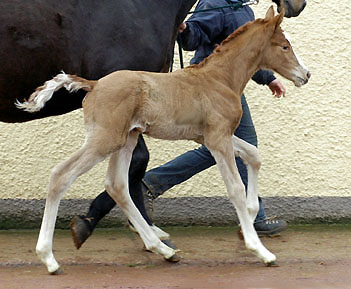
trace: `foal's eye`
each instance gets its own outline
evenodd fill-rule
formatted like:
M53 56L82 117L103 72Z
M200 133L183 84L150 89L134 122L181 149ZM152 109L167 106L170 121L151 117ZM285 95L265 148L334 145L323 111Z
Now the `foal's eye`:
M287 45L281 47L283 48L281 49L285 50L289 50L289 46Z

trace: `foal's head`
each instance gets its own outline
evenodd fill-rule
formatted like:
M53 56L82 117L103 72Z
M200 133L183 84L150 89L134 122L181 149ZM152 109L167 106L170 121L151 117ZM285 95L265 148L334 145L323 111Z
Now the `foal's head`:
M299 59L295 53L286 35L280 27L284 14L284 10L278 15L274 17L274 11L272 6L267 12L265 19L266 24L268 27L268 33L272 33L272 37L264 49L263 58L261 63L261 67L270 69L275 71L292 82L299 87L307 83L311 73L308 70Z

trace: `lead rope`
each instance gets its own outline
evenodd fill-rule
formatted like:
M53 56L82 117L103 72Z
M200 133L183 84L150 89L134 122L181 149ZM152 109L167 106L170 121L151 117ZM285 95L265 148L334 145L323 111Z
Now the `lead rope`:
M198 10L189 11L187 14L191 14L204 12L222 9L225 8L230 8L234 10L235 11L245 6L250 5L257 5L259 2L259 0L251 0L245 2L241 1L237 1L234 3L229 5L204 9ZM179 54L180 66L182 70L184 67L183 56L182 43L181 38L181 34L179 33L177 37L177 42ZM174 53L172 53L170 68L170 72L172 72L173 71Z

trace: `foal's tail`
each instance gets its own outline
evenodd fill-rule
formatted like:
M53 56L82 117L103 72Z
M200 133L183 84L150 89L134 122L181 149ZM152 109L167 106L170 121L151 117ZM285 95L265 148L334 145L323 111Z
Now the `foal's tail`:
M17 99L15 103L17 108L33 113L39 111L44 107L45 103L51 99L54 92L58 90L63 87L70 92L74 92L82 89L86 91L91 91L94 87L98 81L92 81L81 78L75 75L66 74L62 72L50 80L45 82L43 86L38 87L30 96L29 99L21 103Z

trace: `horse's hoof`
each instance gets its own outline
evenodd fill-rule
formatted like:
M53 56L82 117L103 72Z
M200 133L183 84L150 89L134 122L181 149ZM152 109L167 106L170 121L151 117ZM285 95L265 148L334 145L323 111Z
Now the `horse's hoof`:
M244 239L243 233L242 232L241 227L239 227L237 233L239 239L243 241Z
M161 240L161 242L162 242L169 247L175 250L177 250L177 248L175 244L173 243L171 239L167 239L165 240Z
M180 256L179 256L176 254L174 254L174 255L167 259L165 257L165 260L171 263L176 263L180 261L181 260Z
M274 261L266 263L266 267L280 267L277 263L276 261Z
M72 220L70 224L70 227L73 241L76 248L79 249L91 234L91 232L88 227L83 218L79 216L75 216Z
M60 275L64 274L63 268L62 270L60 267L55 271L54 272L50 272L50 275Z

